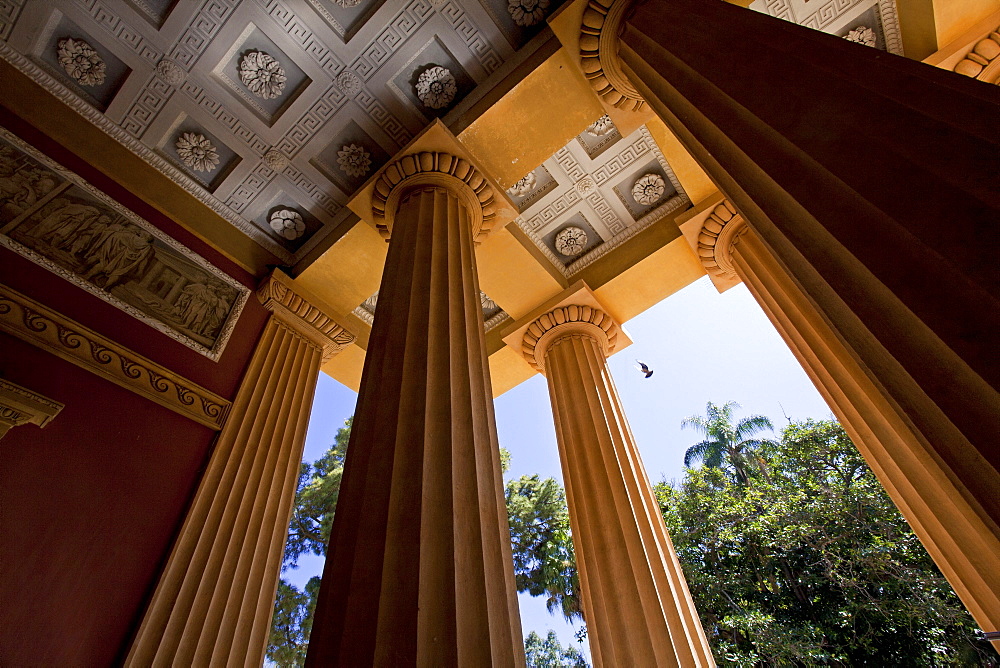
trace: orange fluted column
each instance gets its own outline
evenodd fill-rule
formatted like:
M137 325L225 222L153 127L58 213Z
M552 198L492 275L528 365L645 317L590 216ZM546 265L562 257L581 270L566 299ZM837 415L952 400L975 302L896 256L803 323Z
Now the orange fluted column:
M574 543L581 580L583 606L593 658L597 666L714 666L714 661L623 410L605 358L613 350L619 331L609 315L591 306L571 305L554 309L529 325L522 346L526 358L547 377L568 501Z
M981 627L988 631L1000 627L1000 534L992 524L984 520L983 509L961 484L959 475L937 451L941 446L962 447L960 442L934 443L934 436L920 430L866 368L779 263L727 201L720 203L703 222L697 249L708 271L716 276L737 275L745 283L795 355L950 584Z
M504 503L474 248L475 240L492 221L492 191L465 161L443 153L423 153L392 164L376 185L376 220L390 240L310 643L307 666L524 666L507 519Z
M250 362L188 514L125 662L127 666L260 665L263 661L288 525L290 518L312 400L321 363L355 338L290 288L288 279L276 272L261 286L257 296L272 313Z

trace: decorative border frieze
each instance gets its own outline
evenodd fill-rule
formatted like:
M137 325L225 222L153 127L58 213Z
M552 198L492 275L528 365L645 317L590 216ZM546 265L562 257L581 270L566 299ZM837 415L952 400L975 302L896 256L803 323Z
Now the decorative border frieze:
M50 309L5 285L0 284L0 329L18 338L38 347L205 426L216 430L220 429L230 408L230 401L195 384L154 362Z
M207 192L202 185L190 178L166 159L143 144L45 71L4 43L0 43L0 57L32 80L72 110L171 180L185 191L285 263L292 264L296 260L295 256L271 239L269 235ZM261 154L270 147L264 145Z
M92 21L103 28L116 42L131 49L136 54L153 65L161 59L163 54L159 49L142 35L140 31L134 28L121 16L121 12L115 8L110 7L100 0L76 0L77 4L88 12Z
M10 35L21 11L27 0L0 0L0 40L6 40Z

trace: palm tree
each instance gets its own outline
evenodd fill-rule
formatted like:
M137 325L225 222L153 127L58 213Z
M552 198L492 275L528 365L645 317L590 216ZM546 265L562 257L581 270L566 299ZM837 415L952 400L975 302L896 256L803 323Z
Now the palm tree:
M681 428L691 427L703 433L706 439L688 448L684 457L684 465L689 468L694 463L701 462L707 467L723 468L725 463L732 467L737 481L744 485L749 482L747 454L765 444L772 442L768 439L752 438L763 429L774 430L769 417L758 415L743 418L733 426L733 410L740 407L738 403L731 401L721 406L708 402L706 411L707 418L695 414L681 421Z

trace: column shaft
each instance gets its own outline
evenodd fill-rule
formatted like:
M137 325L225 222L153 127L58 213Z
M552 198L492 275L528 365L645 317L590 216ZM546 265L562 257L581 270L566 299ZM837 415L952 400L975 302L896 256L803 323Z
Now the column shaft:
M269 625L308 419L323 349L272 315L258 344L185 521L125 664L132 666L209 665L259 665L263 660Z
M595 665L616 666L714 666L713 658L630 430L598 340L575 331L554 339L545 351L545 372L548 380L580 574L588 633Z
M307 665L523 666L508 524L503 499L470 214L466 204L446 188L427 185L404 194L395 217L348 452L309 649Z
M1000 536L983 520L974 498L970 498L957 476L937 454L926 436L922 434L862 366L809 300L752 232L742 235L732 251L734 267L789 346L906 519L981 628L991 630L1000 627Z

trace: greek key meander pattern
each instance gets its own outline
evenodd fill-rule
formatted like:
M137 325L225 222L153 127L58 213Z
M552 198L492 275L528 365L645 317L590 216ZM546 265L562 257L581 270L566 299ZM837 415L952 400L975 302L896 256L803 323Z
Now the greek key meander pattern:
M0 40L5 40L9 37L18 16L26 0L0 0Z
M60 314L50 310L7 286L0 284L0 329L8 333L157 403L196 422L216 430L220 429L230 408L230 402L134 352Z

